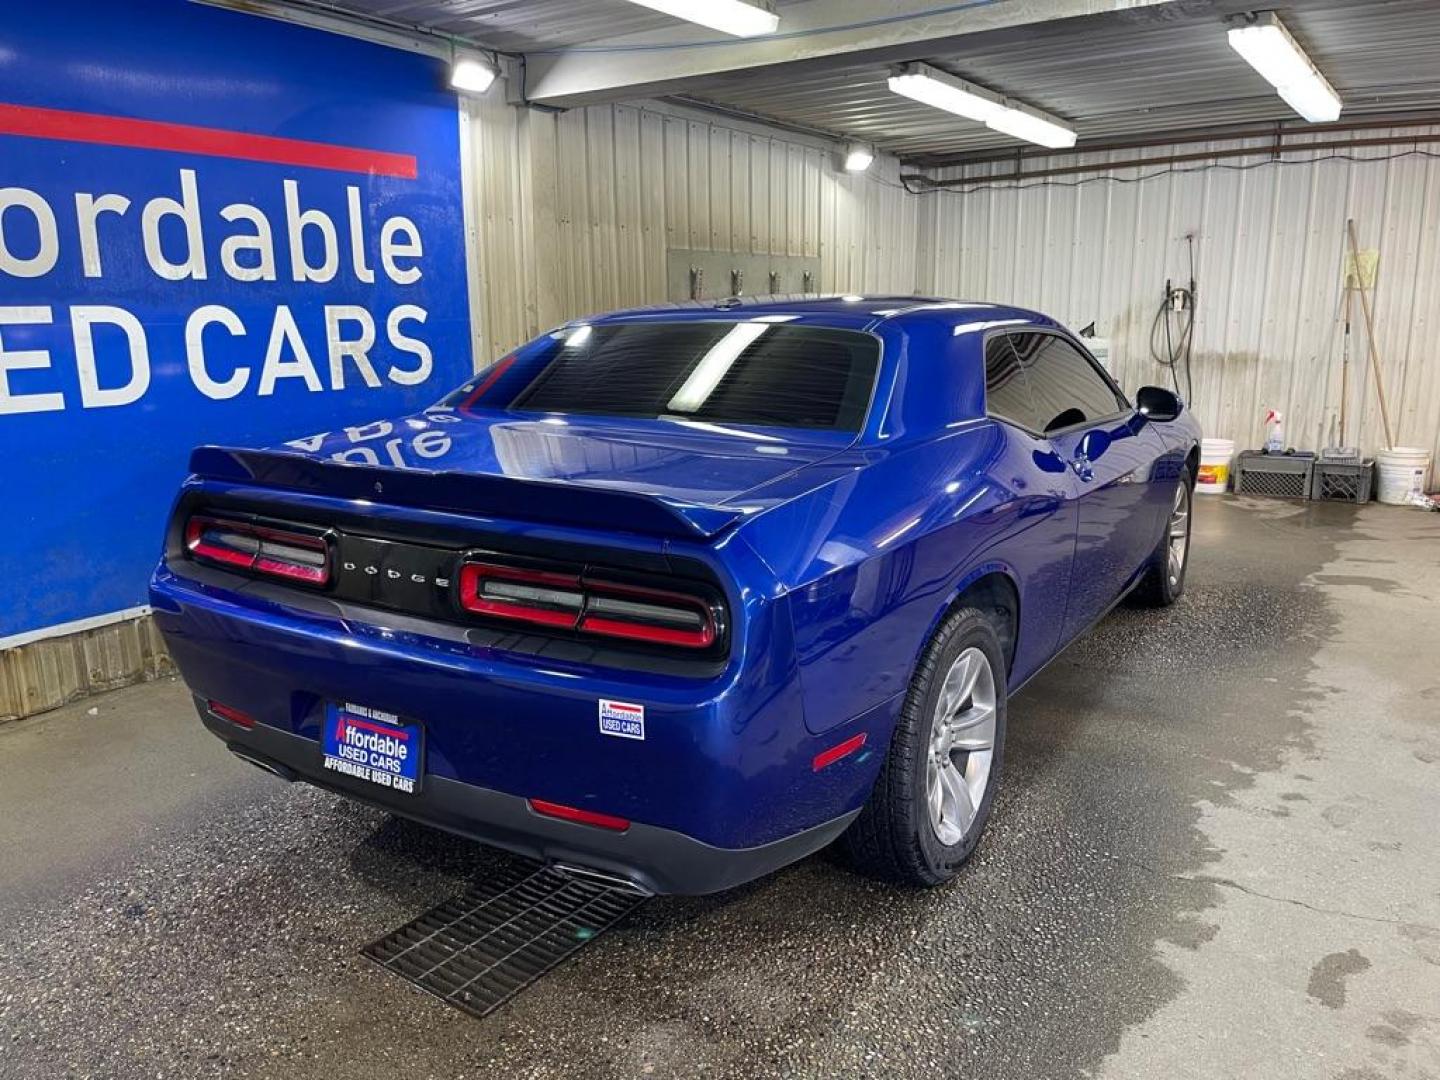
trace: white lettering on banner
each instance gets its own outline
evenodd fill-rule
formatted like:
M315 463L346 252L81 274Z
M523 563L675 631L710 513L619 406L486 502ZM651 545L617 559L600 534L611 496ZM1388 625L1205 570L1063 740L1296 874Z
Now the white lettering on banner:
M139 228L148 267L163 280L207 280L203 199L195 169L179 169L179 198L163 194L146 201L140 213ZM0 275L27 278L40 277L54 269L62 253L55 211L40 193L24 187L0 187ZM291 178L282 180L291 277L296 282L329 282L337 276L341 264L339 235L332 217L319 208L302 208L299 183ZM227 224L244 223L250 231L227 233L220 247L222 267L235 281L277 280L274 227L263 210L247 203L230 203L216 215ZM104 278L103 239L113 243L118 229L100 230L101 214L127 218L132 201L124 195L79 193L73 197L85 277ZM415 221L400 214L383 220L379 233L380 265L391 282L408 286L421 280L424 270L410 261L423 259L424 245ZM377 275L368 262L364 240L365 217L359 188L345 187L350 267L357 283L373 284ZM168 218L180 224L184 252L165 251L160 228ZM310 263L305 241L307 232L318 238L323 257L318 265ZM16 251L15 233L39 236L34 253ZM16 228L16 221L29 214L28 228ZM242 262L240 253L255 253Z
M373 269L366 265L364 244L362 215L359 189L353 186L346 186L346 192L353 271L357 280L368 285L376 280Z
M142 235L146 258L153 272L167 280L205 280L207 277L195 171L183 168L180 173L182 195L180 200L162 196L149 200L142 211ZM187 250L185 260L180 262L171 261L164 252L160 234L160 221L166 217L177 217L183 224Z
M9 373L13 371L49 369L51 362L50 354L44 350L6 350L3 339L3 329L6 325L17 326L49 325L54 321L51 307L0 307L0 415L64 410L64 396L59 392L23 394L12 393L9 383Z
M301 210L299 206L298 182L287 179L283 183L286 219L293 280L297 282L328 282L334 278L339 267L338 240L334 224L325 212L315 209ZM305 248L305 229L319 230L324 257L319 267L308 265Z
M419 267L401 268L394 262L398 258L419 258L423 256L421 241L414 223L402 216L395 216L385 222L381 230L381 261L388 277L397 284L412 284L420 280L422 273ZM403 232L406 238L403 243L396 243L396 235Z
M331 389L344 389L344 360L348 358L353 361L364 383L371 388L380 387L382 383L369 359L368 353L375 344L376 330L373 317L367 309L357 306L327 306L325 310ZM343 338L340 326L341 322L354 322L360 324L360 335L353 339Z
M75 197L76 213L80 239L84 275L88 278L97 278L103 276L103 264L101 259L98 232L99 214L108 212L123 216L128 210L131 202L128 198L115 194L108 194L97 197L86 193L77 193Z
M272 233L268 219L258 208L241 203L228 205L220 211L220 216L228 222L245 221L255 227L253 235L237 233L228 237L221 243L220 255L222 268L233 279L239 281L276 281L277 277ZM255 251L258 257L252 266L245 266L238 257L240 251Z
M50 205L37 193L25 188L10 187L0 189L0 271L15 277L32 278L43 276L54 268L59 256L59 242L56 220ZM15 216L16 209L29 210L40 239L35 254L27 258L14 253L6 237L6 218Z
M415 305L400 305L391 311L387 319L387 335L393 347L401 351L410 352L421 361L414 371L406 371L392 367L387 375L391 381L403 385L418 385L428 379L433 367L433 357L428 344L417 338L410 337L401 332L400 324L409 318L423 324L427 317L427 311Z
M169 370L183 347L185 372L201 397L227 401L247 393L266 397L304 387L307 393L421 385L434 375L435 358L423 332L430 314L414 302L376 308L361 302L320 304L296 298L257 313L240 304L200 303L157 320L153 295L146 293L144 311L112 305L0 306L0 333L10 326L10 349L0 337L0 415L134 404L151 390L154 373ZM370 288L380 281L407 288L423 279L424 242L413 218L375 215L360 185L344 185L344 222L305 194L314 182L278 177L284 221L276 221L252 201L207 206L199 167L176 169L168 188L150 197L81 190L52 205L42 194L21 186L0 187L0 297L7 279L42 279L70 259L70 275L99 283L121 274L129 290L136 274L170 282L292 282L333 286L344 280ZM44 348L29 344L34 328L68 321L76 371L67 375L68 351L46 339ZM412 448L422 456L435 456L437 443L427 437ZM73 232L61 215L74 214Z
M276 381L281 378L302 378L310 392L321 392L323 387L289 307L281 304L277 309L265 356L257 393L262 397L273 394ZM287 360L281 355L287 344L291 355Z
M206 305L193 312L186 324L185 339L187 362L192 382L206 396L215 400L224 400L234 397L244 390L251 373L249 367L237 366L229 378L223 381L212 378L205 362L203 343L203 334L206 327L213 324L220 324L234 336L243 336L247 333L239 317L230 309L220 305Z
M117 307L76 305L71 307L70 314L82 403L85 408L121 406L132 403L144 395L150 384L150 367L148 347L143 326L133 314ZM109 389L100 387L92 328L96 323L118 327L124 333L127 344L126 354L130 371L128 380L121 386Z

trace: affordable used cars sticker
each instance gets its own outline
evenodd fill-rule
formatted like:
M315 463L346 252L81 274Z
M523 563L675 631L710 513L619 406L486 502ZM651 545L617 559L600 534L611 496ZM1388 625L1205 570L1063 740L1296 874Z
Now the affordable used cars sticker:
M599 715L599 729L602 734L625 738L645 740L645 710L644 705L604 699L598 701Z

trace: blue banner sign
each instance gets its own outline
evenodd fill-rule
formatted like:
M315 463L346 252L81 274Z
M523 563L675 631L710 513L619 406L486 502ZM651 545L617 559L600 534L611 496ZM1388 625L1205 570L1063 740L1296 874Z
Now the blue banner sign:
M173 0L57 0L8 13L0 26L0 494L8 519L0 535L0 640L141 606L168 508L192 447L203 442L261 446L423 407L471 375L457 104L435 60L273 21Z

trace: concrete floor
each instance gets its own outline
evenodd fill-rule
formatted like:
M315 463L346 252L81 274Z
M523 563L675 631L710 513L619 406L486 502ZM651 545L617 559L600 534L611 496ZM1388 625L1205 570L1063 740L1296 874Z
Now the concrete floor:
M1189 595L1170 613L1117 611L1013 701L1005 777L990 834L958 882L938 892L898 891L860 879L821 857L719 898L657 900L487 1021L475 1022L362 960L356 950L506 858L301 786L288 787L234 761L198 727L182 686L167 682L114 693L0 731L0 1077L375 1077L886 1076L1288 1078L1440 1078L1440 517L1406 509L1200 499Z

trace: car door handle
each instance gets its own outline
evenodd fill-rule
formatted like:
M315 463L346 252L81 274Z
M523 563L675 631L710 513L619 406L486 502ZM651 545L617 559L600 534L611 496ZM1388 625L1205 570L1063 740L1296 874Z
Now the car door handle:
M1089 458L1083 454L1077 454L1070 462L1071 468L1082 481L1089 482L1094 480L1094 470Z

